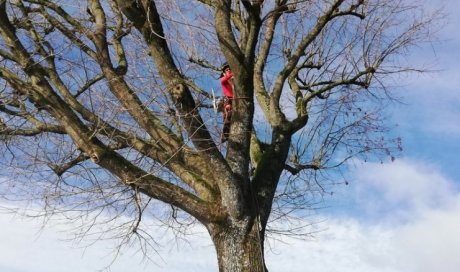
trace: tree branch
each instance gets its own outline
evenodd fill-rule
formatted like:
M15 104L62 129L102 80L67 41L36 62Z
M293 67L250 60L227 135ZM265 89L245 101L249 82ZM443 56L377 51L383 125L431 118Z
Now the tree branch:
M323 30L327 23L331 21L334 16L335 12L344 1L345 0L335 0L333 3L319 19L315 25L308 34L301 41L298 46L293 52L288 61L282 70L281 70L276 78L273 88L271 96L271 110L273 118L271 118L270 123L274 126L279 126L280 124L285 118L280 108L280 104L279 102L284 84L287 78L295 68L299 60L304 54L306 48L318 37L319 33Z
M370 67L365 70L359 72L351 78L345 79L343 79L339 81L327 81L315 84L318 86L323 85L327 85L322 88L317 90L313 90L310 86L300 87L306 89L310 91L304 98L304 102L306 102L306 103L310 101L315 97L321 95L330 90L338 86L345 85L357 85L366 88L368 87L370 83L368 82L362 82L358 81L359 78L363 76L368 74L373 75L371 74L375 73L375 68L371 67Z
M280 1L277 1L275 7L271 13L272 14L269 18L266 26L264 35L263 40L258 53L254 68L254 84L256 97L266 117L270 116L269 111L270 107L269 102L270 99L268 94L264 83L263 74L268 55L270 51L274 36L277 23L282 14L283 10L286 8L285 4L288 0L284 0Z
M242 199L242 192L238 185L234 175L226 162L216 147L198 111L198 109L188 87L185 83L186 81L178 70L174 62L165 37L161 20L154 1L146 0L144 3L144 9L146 12L147 24L145 24L139 29L143 34L152 56L158 68L160 75L176 105L176 108L183 117L184 127L192 141L199 151L206 151L200 154L210 161L220 176L214 175L216 180L222 197L222 204L232 216L239 217L243 208L238 201Z
M294 167L287 164L285 166L285 170L289 171L292 175L296 175L300 172L304 170L308 170L309 169L313 170L317 170L321 169L321 165L317 164L297 165Z
M76 98L77 98L82 94L87 91L90 87L98 82L103 79L104 79L104 75L97 75L97 76L89 80L78 90L74 96ZM58 76L57 73L56 76Z

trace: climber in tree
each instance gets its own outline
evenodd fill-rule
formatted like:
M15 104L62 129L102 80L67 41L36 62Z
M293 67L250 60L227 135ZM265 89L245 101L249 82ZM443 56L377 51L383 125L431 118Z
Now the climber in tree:
M228 64L224 63L222 67L222 71L220 81L224 98L223 105L223 130L221 136L221 142L227 141L230 129L230 125L232 112L233 88L233 81L232 83L233 75Z

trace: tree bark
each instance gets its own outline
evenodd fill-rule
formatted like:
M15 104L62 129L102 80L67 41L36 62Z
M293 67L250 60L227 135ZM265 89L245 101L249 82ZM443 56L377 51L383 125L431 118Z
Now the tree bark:
M207 226L209 232L213 241L217 253L219 272L267 272L264 262L263 249L262 244L263 240L260 234L257 220L252 220L246 219L241 221L217 225L211 224Z

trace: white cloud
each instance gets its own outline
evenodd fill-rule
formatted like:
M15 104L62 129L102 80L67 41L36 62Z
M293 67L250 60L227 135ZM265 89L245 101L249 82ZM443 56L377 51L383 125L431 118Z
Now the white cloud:
M301 243L291 240L289 245L278 244L277 252L282 254L274 257L272 266L274 270L295 271L311 271L332 272L336 271L347 272L363 272L367 271L380 272L430 272L435 271L452 272L457 271L460 266L458 255L460 251L460 236L456 234L460 228L460 193L454 181L448 179L438 172L436 168L425 163L405 160L390 164L364 164L356 170L356 181L351 184L355 188L342 197L352 197L357 199L355 209L366 212L355 217L343 216L337 218L331 217L325 224L328 228L323 232L319 233L314 241ZM367 220L371 212L374 220Z
M367 272L430 272L434 271L455 272L460 266L460 259L457 255L460 250L460 236L456 235L460 227L460 192L453 182L438 172L436 168L421 162L403 160L392 164L364 164L357 169L356 180L346 196L361 199L355 204L369 212L380 213L376 215L377 220L369 220L362 216L350 216L330 217L322 226L325 230L316 234L315 238L308 241L290 239L270 242L274 249L267 254L270 271ZM58 226L51 224L37 237L38 224L18 219L12 219L10 215L0 214L0 223L2 227L0 234L0 268L4 271L24 272L33 271L61 272L64 266L68 272L88 272L97 271L110 262L112 256L106 256L110 243L102 241L84 251L67 242L58 240L66 237ZM141 257L135 254L134 248L123 254L111 267L111 272L134 271L193 271L208 272L217 270L217 262L213 247L204 230L197 228L202 234L191 237L190 243L180 243L160 252L162 259L153 256L156 263L141 263ZM173 240L172 235L157 234L165 240Z
M302 243L291 240L289 245L279 245L278 250L281 254L268 259L274 271L306 271L333 272L337 271L346 272L397 272L401 271L408 272L430 272L434 271L453 272L458 271L460 264L458 257L460 250L460 238L457 234L460 226L460 220L457 215L460 211L460 205L450 210L427 211L421 219L402 225L387 225L383 224L367 225L352 219L332 220L328 222L329 229L318 235L315 241Z
M62 272L64 268L68 272L86 272L107 271L114 272L137 271L217 271L217 263L213 247L203 235L194 236L190 238L190 244L178 243L180 249L174 244L166 247L159 251L159 255L152 255L152 261L143 260L143 256L133 247L123 251L112 264L108 270L104 270L113 260L115 255L113 253L114 241L99 241L92 246L85 248L85 243L77 244L67 241L71 236L60 226L51 223L42 228L40 221L27 219L10 214L0 213L0 223L2 227L0 234L0 271L15 272ZM170 233L157 238L164 240L175 241Z
M417 221L399 228L395 233L394 246L397 250L398 263L404 263L413 271L453 271L457 271L460 266L460 261L458 258L458 252L460 252L460 238L457 234L460 227L460 220L458 217L460 210L460 202L457 196L457 201L454 206L447 209L438 209L428 210L423 213L421 218Z
M401 159L389 164L376 164L366 163L354 172L357 185L358 201L362 202L370 200L369 196L373 193L373 198L380 200L379 209L390 207L394 209L404 209L410 212L415 212L429 208L434 208L443 207L450 204L456 198L458 193L454 182L443 176L435 166L431 165L427 162L419 162Z

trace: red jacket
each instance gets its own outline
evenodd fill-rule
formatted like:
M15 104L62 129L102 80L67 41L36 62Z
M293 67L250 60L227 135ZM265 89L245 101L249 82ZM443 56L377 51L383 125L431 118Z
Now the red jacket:
M232 72L230 71L220 78L220 81L222 89L223 95L227 97L233 98L233 88L232 84L231 79L233 76Z

